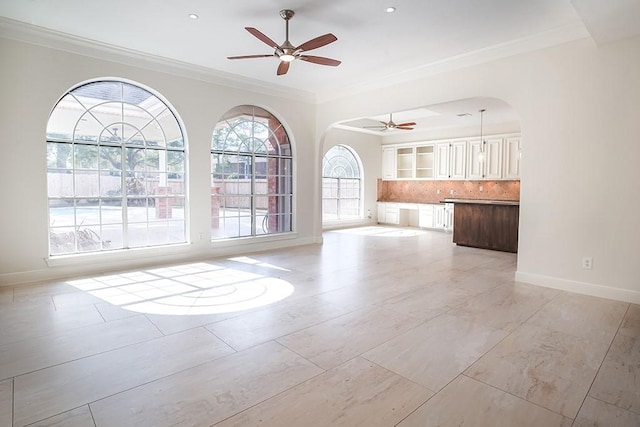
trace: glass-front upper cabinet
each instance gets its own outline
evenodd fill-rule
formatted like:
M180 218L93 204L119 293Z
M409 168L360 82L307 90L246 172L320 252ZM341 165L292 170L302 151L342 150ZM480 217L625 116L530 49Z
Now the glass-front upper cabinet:
M401 179L407 179L414 178L414 147L408 147L404 148L398 148L396 154L396 178Z
M428 144L430 145L405 147L387 147L383 148L383 179L434 179L435 175L434 148L434 144Z
M416 165L415 172L415 178L433 179L435 175L434 170L434 145L428 145L426 146L420 146L416 147L415 158Z

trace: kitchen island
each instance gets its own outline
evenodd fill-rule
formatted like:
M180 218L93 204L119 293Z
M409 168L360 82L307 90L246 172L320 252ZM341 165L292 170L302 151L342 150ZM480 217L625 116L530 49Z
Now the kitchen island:
M518 244L519 201L483 200L459 199L444 199L448 203L454 203L453 242L459 245L517 253Z

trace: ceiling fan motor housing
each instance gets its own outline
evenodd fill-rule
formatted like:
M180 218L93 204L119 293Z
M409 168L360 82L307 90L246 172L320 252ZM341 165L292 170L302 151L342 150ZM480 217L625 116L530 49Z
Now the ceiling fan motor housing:
M289 69L289 64L296 59L311 63L328 66L338 66L342 62L331 58L303 54L303 53L329 44L337 40L334 34L328 33L310 40L298 46L294 46L289 40L289 21L295 14L294 10L286 9L280 10L280 15L285 21L285 26L286 34L285 41L279 45L254 27L245 27L245 29L262 42L275 49L273 54L269 55L251 55L231 56L226 58L231 59L243 59L273 57L280 59L280 63L277 70L277 75L283 75L287 73Z
M284 9L280 11L280 15L283 19L287 21L292 18L295 14L294 10Z

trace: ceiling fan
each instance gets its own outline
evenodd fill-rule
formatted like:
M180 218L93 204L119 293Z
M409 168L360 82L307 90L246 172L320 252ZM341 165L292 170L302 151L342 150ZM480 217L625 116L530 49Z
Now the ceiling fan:
M286 21L286 39L280 46L257 29L252 27L244 27L248 32L266 44L275 49L274 54L234 56L226 57L229 59L244 59L257 58L276 57L280 59L280 63L277 69L277 75L283 75L287 73L291 62L297 59L316 64L331 66L337 66L342 62L337 60L329 58L303 54L306 52L329 44L337 40L336 36L330 33L312 39L296 47L289 40L289 21L295 14L294 10L285 9L280 11L280 16Z
M408 122L397 124L393 121L392 117L392 113L390 113L390 118L388 122L380 121L381 125L371 126L366 126L363 128L372 129L376 129L382 131L390 130L390 129L413 130L413 126L417 126L415 122Z

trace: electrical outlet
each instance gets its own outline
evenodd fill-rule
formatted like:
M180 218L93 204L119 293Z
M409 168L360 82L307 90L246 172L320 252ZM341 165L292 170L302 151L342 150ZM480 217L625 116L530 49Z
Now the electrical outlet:
M593 258L591 257L584 256L582 260L582 268L585 269L591 270L593 265Z

